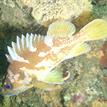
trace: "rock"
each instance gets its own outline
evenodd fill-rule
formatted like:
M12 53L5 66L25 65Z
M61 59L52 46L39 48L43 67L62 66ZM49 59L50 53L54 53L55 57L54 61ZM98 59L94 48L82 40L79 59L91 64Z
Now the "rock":
M46 26L55 20L62 20L60 19L69 20L73 20L73 19L78 17L79 15L85 11L91 11L92 7L91 2L88 0L66 0L68 1L62 0L57 0L59 1L55 0L21 0L24 5L26 5L31 8L32 6L32 11L31 13L32 15L38 23Z

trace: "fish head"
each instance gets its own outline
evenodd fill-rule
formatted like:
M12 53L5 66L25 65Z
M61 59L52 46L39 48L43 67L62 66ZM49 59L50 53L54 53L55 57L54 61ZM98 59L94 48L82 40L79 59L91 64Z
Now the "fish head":
M31 80L30 76L26 73L18 71L16 71L15 70L16 69L10 67L14 65L10 65L7 71L7 74L3 82L3 84L1 88L1 92L0 93L3 95L11 96L16 95L23 92L32 87ZM11 70L13 70L15 71L13 71Z

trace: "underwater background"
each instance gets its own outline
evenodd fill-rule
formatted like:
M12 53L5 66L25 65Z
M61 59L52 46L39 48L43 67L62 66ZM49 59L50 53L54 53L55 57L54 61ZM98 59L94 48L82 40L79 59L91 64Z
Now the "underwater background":
M46 91L42 89L36 88L32 88L26 91L15 96L4 96L0 95L0 107L107 107L107 41L106 39L104 40L96 41L88 43L91 45L92 49L89 53L82 55L79 56L65 61L56 67L56 69L57 69L64 72L66 69L70 72L72 76L71 80L67 81L66 83L56 88L59 88L51 91ZM0 87L2 87L2 84L7 73L7 70L9 63L6 58L5 54L9 53L7 52L7 46L10 46L12 41L16 41L16 36L19 35L29 33L34 33L43 35L47 35L46 34L49 24L57 20L68 20L74 24L75 24L77 31L75 32L77 32L84 26L91 21L97 18L103 19L107 22L107 0L66 0L68 1L60 0L1 0L0 3Z

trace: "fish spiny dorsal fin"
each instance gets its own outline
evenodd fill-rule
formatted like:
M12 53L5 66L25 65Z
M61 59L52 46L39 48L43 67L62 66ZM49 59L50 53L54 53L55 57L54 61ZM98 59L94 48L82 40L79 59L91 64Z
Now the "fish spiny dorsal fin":
M20 56L24 49L28 49L28 51L32 52L36 51L36 47L34 47L36 42L37 44L41 39L42 41L43 36L39 35L36 35L35 33L35 35L31 33L32 34L28 34L27 32L26 37L22 34L20 39L19 35L18 37L17 35L16 42L17 43L13 42L12 43L12 47L8 46L7 47L9 54L8 59L15 60L15 61L24 62L28 63L28 61L24 59L24 58Z

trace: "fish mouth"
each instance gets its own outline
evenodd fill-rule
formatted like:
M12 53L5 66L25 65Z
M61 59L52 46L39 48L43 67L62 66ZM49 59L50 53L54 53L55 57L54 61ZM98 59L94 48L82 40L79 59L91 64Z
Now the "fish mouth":
M17 93L12 90L8 89L4 88L6 87L1 87L3 88L0 88L0 95L3 96L12 96L17 95L13 93Z
M4 95L2 96L7 95L9 94L10 96L12 93L13 88L12 84L8 83L3 84L5 83L3 83L1 88L0 89L0 95Z
M7 89L4 87L0 88L0 95L5 96L14 96L19 94L29 89L30 88L32 88L32 85L28 86L22 86L17 88Z

